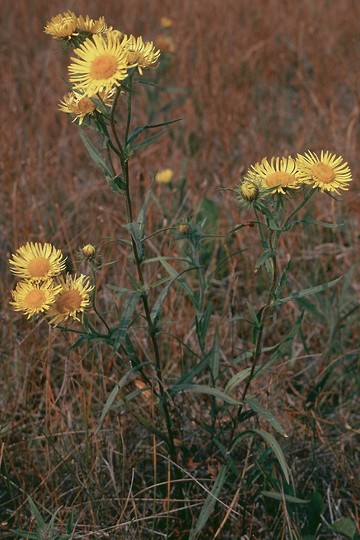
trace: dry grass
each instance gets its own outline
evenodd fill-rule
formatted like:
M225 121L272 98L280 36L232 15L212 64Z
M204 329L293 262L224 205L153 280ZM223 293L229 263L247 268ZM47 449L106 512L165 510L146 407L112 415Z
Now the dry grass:
M1 134L2 218L0 224L1 267L1 355L2 359L0 449L0 519L22 529L28 526L27 494L50 512L63 505L60 521L65 522L70 509L74 512L78 537L151 538L152 515L171 510L164 459L154 465L154 453L163 451L119 409L109 416L99 434L93 437L101 410L114 384L126 368L106 350L96 347L68 354L66 347L74 341L42 324L30 324L8 308L13 281L6 263L11 251L28 241L50 241L72 255L85 243L104 244L104 239L120 235L125 212L120 202L116 204L100 172L89 161L75 126L56 107L65 91L67 56L42 31L47 19L67 9L97 17L102 15L115 27L153 40L160 33L160 16L173 18L172 35L176 50L162 81L161 102L186 96L167 116L184 118L169 134L132 161L133 191L138 207L156 169L170 166L185 181L185 202L179 210L177 191L157 184L147 219L148 232L198 213L204 197L213 200L217 210L216 232L222 233L248 217L247 210L240 216L232 194L217 188L233 186L250 164L265 156L326 149L342 155L352 168L354 183L338 204L321 196L310 207L316 220L345 222L344 227L331 232L311 226L288 233L281 245L281 265L292 255L294 263L290 286L299 290L353 272L348 288L313 301L312 312L305 317L302 339L298 337L290 354L297 361L282 360L255 390L286 427L290 439L282 443L300 496L316 490L324 494L326 519L348 516L358 523L360 488L357 472L358 456L359 333L356 312L344 319L350 301L355 308L360 304L359 275L359 104L360 28L359 7L355 0L319 1L246 0L116 1L3 0L0 4L2 77ZM241 312L247 298L258 305L264 276L254 276L253 266L261 250L254 247L255 234L247 228L232 238L226 249L248 249L217 281L212 300L217 307L212 328L219 326L223 360L230 376L237 370L229 360L239 354L249 338L225 322L235 313ZM259 501L253 464L243 470L249 496L239 504L230 488L224 499L242 514L238 520L226 522L219 538L275 538L268 528L281 532L275 517L271 523ZM185 424L184 435L190 453L182 459L189 487L194 475L202 484L209 479L213 449L205 434L197 440ZM102 309L111 308L111 293L103 283L127 283L123 248L112 244L103 250L104 259L117 261L99 275ZM192 309L173 289L166 298L164 320L182 320L177 337L191 345ZM169 335L162 340L169 379L193 360ZM269 344L286 333L302 306L286 306L272 322L266 338ZM178 249L167 236L151 241L152 257L161 253L176 254ZM183 405L190 416L206 415L208 404L190 400ZM205 493L188 489L195 517ZM140 95L136 121L146 121L148 112L145 98ZM219 514L202 538L212 538L224 515ZM213 244L208 264L214 264L221 240ZM155 415L152 404L144 398L143 414ZM137 344L145 356L148 348L140 331ZM148 269L147 280L157 280L159 268ZM167 538L186 538L179 530ZM2 538L12 538L5 523Z

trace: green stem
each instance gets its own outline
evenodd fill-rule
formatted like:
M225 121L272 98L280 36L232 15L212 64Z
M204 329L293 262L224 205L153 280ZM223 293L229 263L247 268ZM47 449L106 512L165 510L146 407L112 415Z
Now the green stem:
M107 337L111 336L111 331L109 326L104 318L99 311L96 304L96 272L94 267L92 263L91 265L91 269L92 277L94 285L94 288L92 296L92 306L95 313L107 329L108 333Z
M300 204L289 216L286 220L284 224L283 229L286 229L289 224L291 221L295 216L307 203L316 191L315 189L310 189L305 195L303 200Z
M254 376L255 372L261 353L263 333L266 319L268 315L273 297L276 289L278 277L278 273L276 259L276 251L279 238L279 231L270 231L269 236L269 249L274 252L274 256L269 259L271 261L272 269L272 275L266 301L261 313L259 324L257 337L253 354L251 369L249 376L245 385L241 399L244 402ZM241 412L240 408L239 415Z
M177 461L171 417L169 411L167 400L168 400L164 385L161 366L160 353L157 338L157 330L151 318L151 312L146 291L146 286L136 242L130 233L131 242L138 279L142 290L141 298L148 327L148 331L154 354L155 365L155 369L159 385L159 389L163 408L168 436L166 441L171 458L175 462ZM133 213L130 186L128 159L125 153L117 132L114 117L116 105L120 92L118 91L115 98L110 120L113 136L117 146L120 159L125 187L125 199L127 219L129 223L133 223ZM131 120L131 99L132 79L130 79L130 92L127 101L127 120L124 139L125 149L127 142Z

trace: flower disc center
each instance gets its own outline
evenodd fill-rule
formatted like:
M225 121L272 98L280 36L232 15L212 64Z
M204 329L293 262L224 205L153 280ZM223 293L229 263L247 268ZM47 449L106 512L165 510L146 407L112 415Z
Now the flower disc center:
M81 306L82 298L79 292L75 290L70 290L63 292L57 300L56 305L58 311L62 314L70 312L77 311Z
M28 262L28 271L32 278L42 278L46 276L51 268L50 264L48 259L44 257L38 257Z
M93 60L91 64L90 70L90 74L92 78L96 80L107 79L111 78L116 73L118 65L117 60L115 57L109 54L102 54Z
M326 184L328 184L332 183L335 179L335 174L332 168L328 165L324 163L320 162L319 162L312 165L311 170L312 175L317 179L322 182Z
M78 104L78 108L79 112L87 114L93 113L95 109L95 105L91 99L86 97L84 97L79 100Z
M265 182L268 187L284 186L288 186L294 184L296 181L295 177L292 174L281 171L277 171L273 173L272 173L266 177Z
M45 295L44 291L37 289L33 289L26 295L25 302L27 306L27 307L37 309L35 308L40 308L43 306L45 299Z

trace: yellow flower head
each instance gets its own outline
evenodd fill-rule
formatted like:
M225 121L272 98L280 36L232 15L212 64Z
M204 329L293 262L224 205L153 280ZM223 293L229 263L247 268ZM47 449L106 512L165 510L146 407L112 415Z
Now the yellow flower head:
M55 301L56 296L62 287L57 286L52 280L48 280L41 283L37 283L29 281L23 281L18 283L14 291L12 291L12 295L13 301L9 303L13 306L15 311L20 311L29 318L39 313L48 311L50 307Z
M258 198L259 194L259 187L255 182L250 180L244 179L244 181L240 184L239 188L239 192L240 196L244 201L248 202L252 202L256 200Z
M160 51L155 49L153 42L144 42L141 36L136 38L135 36L131 35L129 37L125 36L122 42L122 46L127 50L128 58L128 63L131 65L136 65L138 70L141 75L143 74L143 68L148 68L154 64L158 61L160 55Z
M51 35L55 39L66 40L70 40L72 37L77 35L76 31L78 22L75 13L71 11L67 11L53 17L46 25L44 29L44 33Z
M96 254L96 248L91 244L87 244L83 246L80 251L82 256L85 260L92 260L95 258Z
M299 178L295 160L291 157L273 158L270 161L266 158L252 166L248 174L249 180L258 179L264 189L268 189L275 188L270 192L273 194L278 193L285 194L287 189L295 189L300 187L301 181Z
M343 162L343 158L327 151L321 151L320 156L309 151L303 155L298 154L297 159L297 166L301 180L308 184L313 184L313 188L319 188L322 192L327 191L339 193L338 189L347 190L349 187L349 183L352 179L351 171L347 163Z
M116 86L120 86L122 80L127 77L129 65L127 52L122 46L116 31L110 31L104 34L95 34L76 49L73 52L78 56L72 58L73 62L69 67L69 80L74 86L74 90L80 90L86 97L90 97L102 91L109 91Z
M65 267L65 259L61 251L48 243L41 244L28 242L27 244L19 248L9 261L11 271L16 275L24 279L32 281L45 281L59 274Z
M100 17L99 19L95 20L91 19L87 14L85 18L81 15L77 19L77 27L80 31L91 34L100 34L112 30L108 27L104 17Z
M172 169L171 168L167 168L157 172L155 176L155 181L159 183L169 183L172 179L174 175L174 173Z
M60 278L60 291L54 303L49 310L48 314L49 318L49 324L58 325L59 323L66 322L69 318L80 321L79 314L83 313L90 303L90 293L94 287L88 283L88 277L82 274L78 277L67 274L66 278Z
M99 92L99 95L88 97L78 92L70 92L63 96L63 99L59 103L59 110L66 113L73 115L74 117L73 121L78 121L80 126L83 123L84 119L87 115L93 115L96 110L99 110L100 103L111 106L113 100L114 90L106 91Z

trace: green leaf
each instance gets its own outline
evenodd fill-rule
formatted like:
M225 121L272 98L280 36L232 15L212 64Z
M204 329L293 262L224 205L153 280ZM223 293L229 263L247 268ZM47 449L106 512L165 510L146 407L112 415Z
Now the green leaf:
M231 397L221 390L203 385L191 384L182 384L178 385L174 385L172 388L172 395L176 395L178 393L183 391L192 393L201 394L205 394L210 395L222 400L227 403L234 405L241 405L242 402Z
M335 521L332 525L332 530L345 536L348 538L353 539L356 533L356 524L350 518L344 517Z
M26 538L28 540L39 540L39 534L38 532L32 533L20 530L13 530L10 532L14 532L14 533L22 538Z
M251 367L247 367L233 376L231 378L228 382L224 390L226 394L231 394L238 385L250 375L251 371ZM250 352L250 357L252 357L254 353Z
M247 301L247 306L249 310L251 316L252 322L256 327L259 327L260 325L260 321L256 312L254 308L251 303Z
M160 313L160 312L162 304L170 288L175 281L179 281L179 276L184 273L189 271L193 269L192 268L188 268L177 274L171 278L167 285L163 288L155 302L151 312L151 318L154 323L158 318Z
M322 497L317 491L311 494L309 500L309 504L306 510L308 525L306 528L306 534L316 534L317 528L321 521L321 515L324 509L324 505Z
M120 174L119 174L114 177L110 178L108 178L108 181L109 185L113 191L117 191L123 193L125 192L126 188L126 183L123 178Z
M281 501L284 500L289 503L300 504L307 504L311 501L307 500L301 499L294 496L288 495L284 493L273 492L267 491L261 491L261 494L266 497Z
M144 130L157 128L160 127L172 124L180 121L183 118L180 118L176 119L161 123L157 124L148 124L135 128L131 134L129 136L127 141L127 145L131 145L136 139Z
M233 257L246 250L244 249L238 249L221 260L219 264L217 265L213 271L209 272L206 282L206 286L209 287L213 278L222 267L227 262Z
M264 263L270 259L275 259L273 258L277 255L276 254L274 251L270 250L265 250L260 256L256 262L255 265L255 269L259 269Z
M113 352L116 353L122 345L129 328L129 327L132 322L135 309L140 297L138 293L134 293L129 296L127 301L123 307L123 313L120 319L118 328L116 329L115 336L115 342L113 348Z
M220 348L219 343L218 330L216 329L215 333L213 346L211 350L209 367L210 366L212 376L212 380L216 383L219 374L220 356Z
M143 241L144 235L143 224L138 222L133 222L122 225L128 229L135 244L138 257L139 261L142 262L144 257L144 246Z
M342 278L341 276L327 283L299 291L292 294L286 297L279 299L274 300L271 304L271 307L284 303L290 300L296 300L305 296L311 295L328 289L336 285Z
M149 137L143 141L137 144L136 144L129 149L129 153L130 157L132 155L140 149L143 149L147 147L157 140L169 131L166 129L154 135Z
M42 517L36 505L33 500L29 497L28 496L28 500L30 507L32 513L35 518L36 522L38 528L42 528L47 525L46 524L46 523Z
M212 349L199 363L194 366L188 371L183 374L178 380L174 386L168 390L170 395L175 396L178 392L178 388L185 384L190 384L197 375L202 372L209 363L212 353Z
M276 418L271 412L266 409L259 403L254 399L246 398L244 401L252 410L259 414L278 432L285 437L289 437L288 436L285 431Z
M275 293L275 297L277 297L279 295L285 284L290 270L291 264L291 260L290 258L280 278L279 283L276 289Z
M166 260L160 260L161 263L170 276L175 277L177 281L187 295L188 295L192 302L195 308L198 309L198 301L195 294L194 294L192 290L184 278L180 278L182 273L178 273Z
M286 226L286 230L289 230L295 226L302 223L317 225L330 229L335 229L343 226L345 224L341 223L330 223L308 219L303 219L299 220L296 220L290 223Z
M93 161L103 172L107 178L112 178L113 174L112 170L107 161L104 157L98 150L96 146L92 143L85 133L83 129L80 129L80 134L82 141L90 156Z
M211 492L209 492L207 497L201 509L201 511L194 527L190 533L189 540L196 540L210 517L214 511L215 505L225 482L226 476L228 469L227 465L223 465L221 468L212 488Z
M106 415L107 415L111 408L118 394L121 389L127 382L130 376L144 367L150 364L150 362L145 362L140 365L142 366L137 366L127 371L125 375L121 379L118 383L116 383L113 389L110 393L104 406L100 417L98 425L95 432L96 436L100 430Z
M279 444L273 436L269 433L259 429L251 429L239 434L235 439L231 447L230 452L232 452L239 442L245 438L249 437L255 434L261 436L270 447L277 459L279 463L281 469L288 484L289 482L289 470L283 453Z
M272 363L276 360L281 358L282 359L287 355L291 356L292 346L295 337L298 333L300 331L303 318L305 312L301 312L301 313L292 327L281 343L275 346L275 350L272 355L268 363L264 364L265 365L258 370L260 374L264 368L267 368L268 364Z
M262 430L257 429L253 429L253 431L261 436L267 443L270 447L274 453L278 461L287 483L289 483L289 470L283 453L281 448L279 444L273 436L269 433Z

